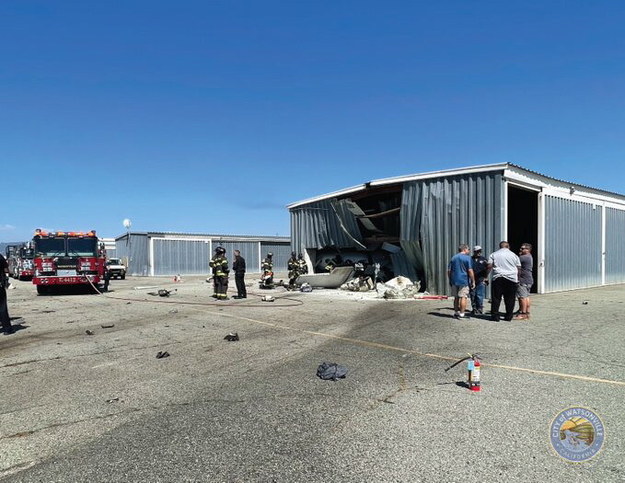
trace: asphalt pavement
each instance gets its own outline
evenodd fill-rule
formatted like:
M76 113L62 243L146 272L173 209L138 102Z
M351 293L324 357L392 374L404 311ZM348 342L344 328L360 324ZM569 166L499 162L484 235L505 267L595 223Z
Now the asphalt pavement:
M0 336L0 480L10 482L211 481L360 481L624 481L625 361L623 357L625 292L622 285L534 296L530 322L492 322L485 317L456 321L449 300L374 301L358 294L319 290L309 294L274 291L276 302L261 302L259 289L246 300L213 303L206 283L197 276L174 285L169 279L136 278L112 282L110 295L37 296L33 287L22 281L9 295L11 315L24 327L12 336ZM559 412L574 405L589 408L599 416L606 428L603 449L585 463L571 463L556 454L550 443L550 424ZM446 372L448 365L470 352L482 355L482 392L468 391L464 364ZM315 376L318 364L333 361L349 368L346 379L325 382ZM147 287L178 288L170 297L149 296ZM223 337L237 331L241 340L229 343ZM168 351L170 357L156 359L157 352Z

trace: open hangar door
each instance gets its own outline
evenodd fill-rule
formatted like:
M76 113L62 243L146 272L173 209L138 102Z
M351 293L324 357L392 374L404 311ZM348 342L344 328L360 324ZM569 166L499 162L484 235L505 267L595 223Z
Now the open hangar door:
M539 251L538 240L538 225L539 211L538 199L539 191L521 187L508 183L507 202L507 240L510 244L510 249L519 255L521 244L528 243L532 245L533 269L534 284L531 290L535 294L538 290L537 284L538 278L538 255Z

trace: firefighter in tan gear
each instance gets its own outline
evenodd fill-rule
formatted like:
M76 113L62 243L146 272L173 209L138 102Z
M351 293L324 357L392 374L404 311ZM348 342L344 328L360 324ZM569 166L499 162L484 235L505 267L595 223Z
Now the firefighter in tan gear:
M301 275L306 274L308 273L308 269L307 264L301 252L298 255L298 259L297 259L299 267L299 274Z
M261 279L259 283L260 288L265 289L274 289L273 276L274 276L273 269L273 253L269 252L266 257L262 262L261 267L262 274L261 275Z
M217 247L215 250L215 254L212 258L209 264L212 270L214 286L214 297L218 300L227 300L228 272L229 274L228 261L226 257L226 250L222 247Z
M291 258L289 259L287 264L289 281L289 287L291 288L295 286L295 280L300 276L299 270L300 266L295 252L291 252Z

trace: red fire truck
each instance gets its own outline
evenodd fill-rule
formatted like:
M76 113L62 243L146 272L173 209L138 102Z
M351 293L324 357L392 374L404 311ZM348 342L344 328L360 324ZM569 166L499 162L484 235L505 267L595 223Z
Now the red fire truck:
M36 286L39 294L47 294L52 287L67 286L84 286L97 285L103 277L105 266L105 254L100 248L95 231L84 232L47 232L37 229L33 239L35 273L32 280Z
M31 280L34 275L34 265L33 261L34 257L34 248L33 248L32 242L23 245L17 250L15 258L15 266L13 275L16 279L23 280Z
M19 249L20 245L8 245L5 252L7 256L5 256L8 266L9 276L15 278L16 274L17 264L17 256Z

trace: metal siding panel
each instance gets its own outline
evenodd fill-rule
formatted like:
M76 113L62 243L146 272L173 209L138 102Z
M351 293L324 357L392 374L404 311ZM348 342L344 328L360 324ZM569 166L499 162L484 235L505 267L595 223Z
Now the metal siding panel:
M165 239L154 238L154 275L160 276L177 275L175 274L188 275L203 275L208 273L209 246L208 241Z
M409 242L421 240L421 244L427 289L431 293L443 294L448 293L447 266L450 259L457 251L458 245L462 243L483 245L486 254L496 249L503 233L503 194L504 184L501 172L488 172L486 173L475 173L452 177L412 181L404 184L401 218L402 222L402 240Z
M289 243L271 243L261 242L261 252L263 259L266 255L266 253L271 252L273 253L274 271L287 271L287 263L291 253L291 248Z
M117 257L128 260L128 274L135 276L145 276L149 275L148 262L148 237L144 234L133 234L131 233L129 237L125 235L116 242Z
M214 240L214 247L221 246L226 250L226 255L228 259L230 268L231 269L234 258L233 252L236 249L240 250L242 256L245 260L247 273L260 273L260 262L258 256L258 250L259 242L224 242L219 244Z
M612 208L606 208L606 254L605 258L606 268L606 283L621 283L625 282L625 211Z
M547 195L545 199L545 291L550 292L575 289L601 285L601 210L598 206L588 203L560 198Z
M319 249L330 246L342 248L349 248L357 246L353 239L344 231L338 218L336 212L340 213L344 221L343 225L356 240L360 239L357 223L355 218L340 201L333 200L336 205L332 205L333 201L325 200L291 209L291 245L296 252L303 252L306 248Z

